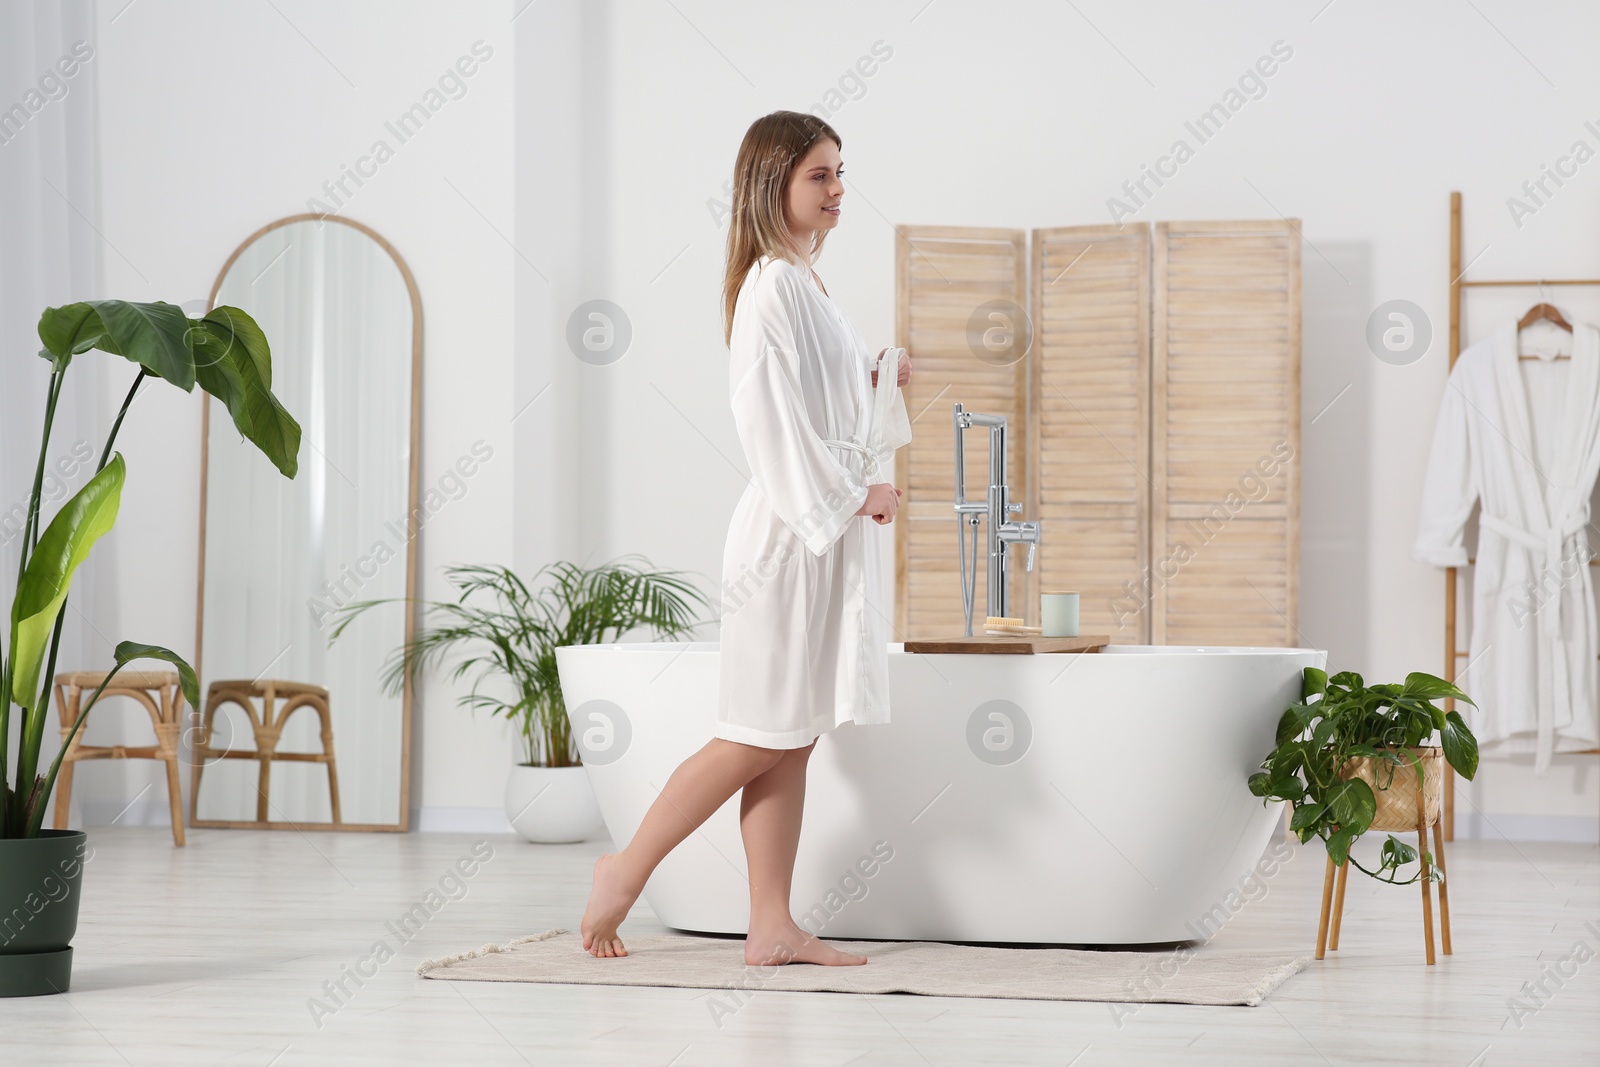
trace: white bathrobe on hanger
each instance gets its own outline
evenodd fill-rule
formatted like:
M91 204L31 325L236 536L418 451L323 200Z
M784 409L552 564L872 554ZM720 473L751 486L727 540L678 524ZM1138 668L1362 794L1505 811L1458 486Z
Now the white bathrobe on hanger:
M1567 315L1575 323L1571 360L1518 360L1518 332L1513 322L1461 353L1445 388L1424 483L1415 559L1440 566L1464 566L1468 562L1462 534L1475 505L1481 503L1472 590L1470 655L1457 681L1479 706L1478 716L1462 707L1485 752L1534 753L1537 773L1544 774L1552 752L1596 747L1599 692L1595 665L1600 646L1589 565L1589 501L1600 467L1600 331Z
M888 663L889 621L884 593L884 541L891 529L856 513L872 483L893 481L893 452L912 438L897 380L898 350L891 349L873 389L870 378L876 358L841 310L810 281L807 268L765 256L750 268L742 285L731 328L729 382L735 424L752 476L732 515L724 549L720 644L720 683L715 736L766 748L798 748L839 724L889 722Z

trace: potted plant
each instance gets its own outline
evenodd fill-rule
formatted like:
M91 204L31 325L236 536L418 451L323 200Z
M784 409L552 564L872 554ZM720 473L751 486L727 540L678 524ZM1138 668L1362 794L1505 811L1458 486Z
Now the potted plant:
M1329 677L1322 669L1304 669L1302 701L1288 706L1278 724L1275 749L1247 781L1252 793L1269 801L1288 801L1292 807L1290 827L1302 843L1318 835L1335 866L1346 863L1381 881L1403 885L1418 881L1424 868L1431 880L1443 877L1426 850L1425 862L1411 878L1399 881L1400 868L1419 859L1417 851L1391 834L1383 844L1376 870L1369 870L1351 855L1351 846L1374 822L1380 798L1414 808L1417 788L1436 797L1441 755L1464 779L1473 779L1479 762L1477 742L1459 711L1442 711L1433 700L1473 701L1454 684L1422 672L1409 673L1404 684L1366 685L1359 673L1343 672ZM1437 731L1439 746L1424 745Z
M111 671L92 695L44 774L39 767L65 607L74 573L116 521L125 475L124 459L111 448L130 405L147 376L163 379L188 392L196 385L225 403L238 429L289 478L296 474L300 428L271 394L270 350L257 324L238 308L220 307L195 320L174 305L111 300L80 303L45 310L39 322L40 355L51 362L40 447L23 531L7 641L0 649L0 817L0 997L44 994L68 989L84 862L90 857L85 832L41 827L63 757L109 681L130 661L149 658L167 661L177 668L184 697L194 707L199 701L199 683L189 663L166 647L125 641L116 646ZM93 349L122 356L141 367L108 433L95 474L45 523L39 509L54 413L73 357ZM13 705L19 713L15 761L10 743Z
M664 640L682 636L697 625L689 604L708 601L677 573L640 570L626 561L643 557L626 556L591 570L564 561L547 564L534 574L535 592L506 566L451 565L443 573L459 594L454 601L419 601L429 623L390 656L383 678L388 693L399 693L408 669L413 677L428 663L458 650L462 653L451 674L452 681L476 671L470 690L456 701L460 707L485 709L514 723L522 740L522 759L513 767L505 791L506 814L515 831L526 840L542 843L583 841L598 831L602 820L582 767L562 695L555 650L564 645L599 643L617 638L636 627L647 626ZM405 598L352 602L336 610L330 645L358 614L376 605Z

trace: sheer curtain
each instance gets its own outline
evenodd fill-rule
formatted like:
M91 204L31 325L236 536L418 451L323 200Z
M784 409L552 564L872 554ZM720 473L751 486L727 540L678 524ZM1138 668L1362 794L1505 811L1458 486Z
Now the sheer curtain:
M37 321L43 308L95 297L100 293L100 241L97 224L95 9L91 0L0 2L0 607L9 608L15 584L19 546L39 447L49 367L38 355ZM103 372L95 358L85 358L70 370L56 414L46 464L44 514L47 518L93 473L106 427L97 415L102 406ZM103 557L80 569L66 612L58 669L88 669L92 664L109 666L112 647L95 629L95 589L110 584ZM53 714L44 745L47 759L58 746Z

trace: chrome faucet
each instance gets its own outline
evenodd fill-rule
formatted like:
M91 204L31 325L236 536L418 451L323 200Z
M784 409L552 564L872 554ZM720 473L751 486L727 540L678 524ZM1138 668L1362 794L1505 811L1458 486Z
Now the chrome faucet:
M1022 510L1022 504L1009 502L1009 489L1006 483L1006 416L967 412L958 401L953 408L955 452L955 509L957 517L958 549L966 636L972 636L979 521L986 515L989 521L987 567L987 613L991 616L1006 616L1008 612L1007 549L1013 543L1028 543L1026 571L1033 571L1036 549L1040 539L1040 527L1038 521L1009 521L1007 515ZM990 432L990 475L986 502L968 502L966 498L964 460L964 430L973 426L987 426ZM973 539L971 573L969 577L965 547L966 525L970 525Z

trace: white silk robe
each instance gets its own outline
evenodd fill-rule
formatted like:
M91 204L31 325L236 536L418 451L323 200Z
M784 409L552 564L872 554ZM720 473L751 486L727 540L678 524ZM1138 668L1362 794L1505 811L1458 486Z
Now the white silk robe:
M751 479L734 511L724 547L716 737L767 748L799 748L839 724L889 722L888 659L890 627L884 588L884 554L890 529L857 512L871 483L893 481L893 451L912 438L897 380L897 350L891 349L874 390L870 377L876 358L839 307L811 281L807 268L766 256L752 266L742 285L731 327L729 383L735 427L751 468Z
M1588 558L1590 497L1600 469L1600 330L1575 321L1571 360L1518 360L1518 334L1514 323L1462 352L1449 377L1441 405L1424 482L1415 559L1439 566L1465 566L1464 530L1475 505L1482 504L1472 583L1470 655L1457 682L1478 703L1479 713L1461 707L1485 752L1534 753L1536 772L1544 774L1552 752L1596 747L1597 733L1597 655L1600 645Z

